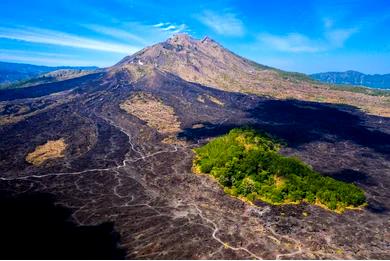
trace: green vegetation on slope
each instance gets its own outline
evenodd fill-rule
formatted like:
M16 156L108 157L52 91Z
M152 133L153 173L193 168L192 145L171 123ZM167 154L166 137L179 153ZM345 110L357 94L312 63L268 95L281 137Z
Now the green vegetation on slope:
M338 211L342 211L349 207L358 207L365 203L364 191L354 185L323 176L313 170L307 165L295 158L285 157L278 153L280 145L269 137L258 133L250 129L233 129L227 134L217 138L202 147L195 149L197 155L194 161L194 171L213 175L224 187L226 192L234 196L239 196L251 201L258 199L272 204L297 203L304 201Z
M330 86L330 90L331 89L343 91L359 93L365 94L373 96L381 96L386 97L390 96L390 90L384 89L377 89L359 86L347 85L337 84L339 85L327 85Z
M98 71L94 69L87 70L79 69L60 69L43 74L32 78L28 78L23 80L15 81L13 82L0 84L0 90L5 89L11 89L24 88L44 84L66 80L79 77L93 73Z
M283 79L292 81L297 82L303 81L305 82L313 83L317 82L305 74L296 72L289 72L276 69L276 70Z
M23 80L17 81L10 83L0 84L0 90L3 89L13 89L20 88L29 87L36 84L37 85L41 83L52 82L50 81L55 81L55 77L53 77L49 76L49 77L44 76L40 76L36 78L30 78Z

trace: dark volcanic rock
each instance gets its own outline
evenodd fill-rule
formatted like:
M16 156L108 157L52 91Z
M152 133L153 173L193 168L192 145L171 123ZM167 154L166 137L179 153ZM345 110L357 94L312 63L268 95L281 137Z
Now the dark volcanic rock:
M126 258L177 259L328 258L389 258L389 204L390 168L389 157L390 119L366 114L350 106L292 100L278 100L246 94L222 91L184 80L173 74L156 67L129 61L125 64L119 65L96 77L90 77L55 96L6 102L3 114L14 118L15 107L22 103L26 110L33 108L35 113L25 114L15 122L0 126L0 190L12 195L2 202L2 209L9 209L14 214L2 217L22 224L21 216L28 215L31 220L25 224L9 226L8 232L0 235L4 242L13 229L19 230L11 240L24 237L18 244L19 249L29 249L35 245L34 251L20 258L90 258L122 258L122 249ZM191 149L232 128L248 124L285 141L284 154L299 157L321 173L342 180L355 183L365 190L369 206L362 210L350 210L341 215L310 205L271 206L260 202L256 207L226 195L215 181L204 175L194 175L191 170L193 153ZM143 120L122 110L119 105L137 92L147 93L173 109L180 123L179 142L166 143L164 135L151 127ZM25 162L26 155L48 140L55 140L64 137L67 147L64 157L49 160L38 167ZM50 238L65 233L69 249L85 250L79 257L52 241L46 243L60 254L54 257L36 242L29 245L37 228ZM55 206L43 196L29 196L38 195L52 195ZM77 238L90 244L80 249ZM91 249L96 249L96 253L89 255ZM191 41L179 45L192 45Z
M2 249L0 256L3 259L123 259L125 255L125 251L118 246L119 234L113 230L113 223L105 223L94 226L81 226L70 221L71 211L63 207L54 205L55 199L49 194L30 193L15 195L4 192L0 192L0 204L2 211L0 218L0 225L2 241Z

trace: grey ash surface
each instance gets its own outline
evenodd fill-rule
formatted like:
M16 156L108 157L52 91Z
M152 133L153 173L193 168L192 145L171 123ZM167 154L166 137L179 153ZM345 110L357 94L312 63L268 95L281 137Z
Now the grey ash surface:
M125 73L103 74L98 77L86 77L83 82L68 82L75 88L57 95L57 100L66 99L63 104L43 111L16 123L0 126L0 190L12 199L29 195L49 195L54 204L69 211L69 217L64 219L80 228L108 226L103 232L109 255L101 258L172 259L244 259L261 258L266 259L349 258L390 259L390 119L367 115L352 107L290 100L274 100L262 97L220 91L196 84L186 82L170 74L157 71L151 78L130 83ZM304 204L298 205L272 206L260 202L253 206L226 195L216 182L206 176L192 174L191 169L193 154L191 149L232 128L244 125L249 125L282 139L287 143L282 153L299 157L321 173L356 184L366 190L369 206L360 211L348 211L341 215L317 207ZM141 120L120 109L119 104L138 90L154 95L173 108L181 123L181 130L177 138L187 141L185 146L161 143L164 137ZM24 158L39 145L63 137L68 145L64 158L49 161L39 167L28 164ZM37 202L26 211L16 211L11 208L11 215L23 214L26 220L32 219L35 211L40 211ZM70 246L68 250L80 258L97 257L88 253L90 243L85 249L87 253L79 254L81 250ZM201 103L196 97L208 94L223 102L222 106L207 100ZM16 102L34 105L42 98L27 98ZM26 237L29 230L15 229L18 238ZM58 251L53 258L68 258L64 251ZM27 245L19 244L18 250L28 249ZM203 124L202 128L191 128L196 124ZM15 252L14 258L22 257ZM73 98L66 101L70 94Z

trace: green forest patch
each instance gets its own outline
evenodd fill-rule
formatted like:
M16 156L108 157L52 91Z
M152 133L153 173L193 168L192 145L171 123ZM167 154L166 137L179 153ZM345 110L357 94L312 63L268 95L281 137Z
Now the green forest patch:
M366 200L363 190L352 184L336 180L330 177L323 176L315 171L308 165L296 158L279 155L280 144L268 136L257 132L251 129L233 129L227 134L213 140L201 147L194 149L196 156L194 160L194 168L195 172L210 174L224 187L225 192L231 195L243 198L250 201L261 200L271 204L288 204L306 202L339 212L343 212L346 208L356 208L365 205Z

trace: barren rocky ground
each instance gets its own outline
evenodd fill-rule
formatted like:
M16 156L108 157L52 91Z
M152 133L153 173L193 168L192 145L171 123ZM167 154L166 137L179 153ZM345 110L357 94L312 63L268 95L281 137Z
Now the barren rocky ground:
M390 253L390 118L365 114L353 106L294 100L277 100L260 96L223 91L188 82L172 74L156 69L146 77L135 79L124 70L86 76L81 80L68 80L61 84L61 91L54 95L38 97L34 92L26 92L17 100L3 99L1 117L19 117L10 123L0 125L0 184L3 206L9 206L9 199L49 197L48 205L66 209L69 213L64 219L83 231L95 228L97 232L83 240L87 246L97 236L108 240L100 243L99 249L109 248L101 256L109 258L164 259L348 259L390 259ZM252 205L226 195L216 182L206 175L196 175L191 171L193 156L191 149L232 128L246 124L286 141L283 154L297 156L321 173L344 181L353 182L365 190L369 205L363 210L352 210L339 214L307 204L274 206L259 202ZM42 247L46 229L57 229L44 222L33 223L30 216L42 210L39 201L23 205L23 200L16 201L16 208L6 208L1 225L5 228L2 238L9 236L2 255L16 257L24 255L31 258L42 257L42 253L21 251L35 245ZM163 142L170 134L158 131L153 125L123 109L119 106L139 92L147 94L164 104L161 108L171 108L180 126L175 138L181 142L171 143ZM27 155L49 141L63 139L66 148L61 157L48 159L38 166L25 161ZM58 240L51 234L50 247L61 250L52 253L51 258L68 257L75 249L72 243L73 233ZM19 239L34 237L26 232L38 225L41 235L37 235L37 242ZM22 104L29 117L19 118L20 110L11 110ZM86 257L94 257L93 246L84 248ZM21 211L24 217L11 218ZM16 222L31 224L28 229ZM27 205L30 211L22 212ZM20 251L10 252L17 247Z

